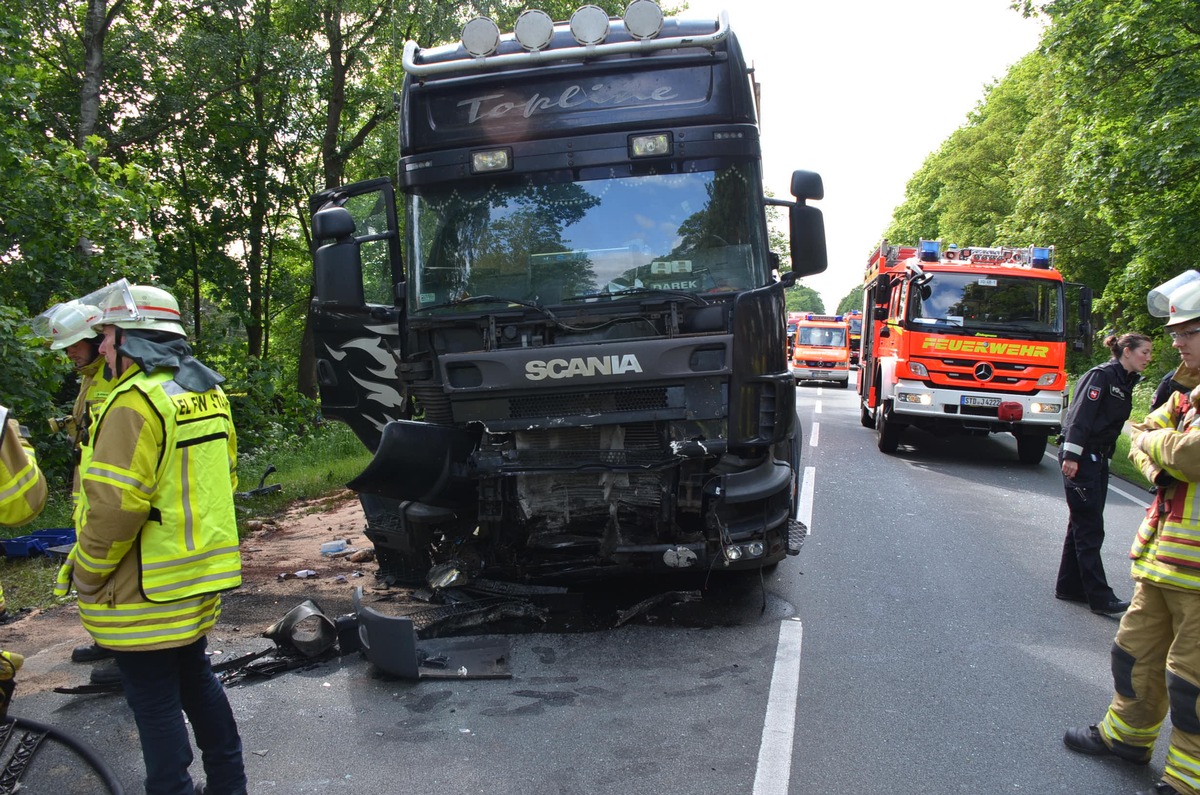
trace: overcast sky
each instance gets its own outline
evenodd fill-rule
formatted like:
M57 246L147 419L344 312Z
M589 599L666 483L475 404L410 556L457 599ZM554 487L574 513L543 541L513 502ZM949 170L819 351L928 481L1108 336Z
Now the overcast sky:
M830 257L829 271L803 281L820 293L829 312L853 286L860 284L866 261L903 197L907 180L982 99L985 86L1003 75L1010 66L1037 46L1041 25L1009 9L1011 0L692 0L683 16L715 18L723 8L762 87L761 121L767 186L778 198L790 198L790 173L795 169L817 170L824 179L825 199L817 204L824 212ZM961 245L1028 244L1040 241L953 241Z

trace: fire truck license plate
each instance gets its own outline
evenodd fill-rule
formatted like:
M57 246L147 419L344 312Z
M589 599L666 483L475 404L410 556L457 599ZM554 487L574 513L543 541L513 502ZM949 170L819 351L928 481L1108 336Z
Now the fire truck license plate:
M961 405L965 406L984 407L997 407L1001 404L1001 399L996 397L961 396Z
M829 375L829 371L819 370L813 370L812 372L813 376L824 376Z

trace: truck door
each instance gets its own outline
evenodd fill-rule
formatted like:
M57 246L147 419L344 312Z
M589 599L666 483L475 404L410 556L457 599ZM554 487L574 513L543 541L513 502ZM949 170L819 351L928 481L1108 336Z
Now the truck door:
M309 309L323 416L346 422L369 449L376 450L383 427L390 421L410 417L410 404L397 371L403 354L404 278L394 190L389 179L381 178L324 191L309 198L313 218L314 298Z

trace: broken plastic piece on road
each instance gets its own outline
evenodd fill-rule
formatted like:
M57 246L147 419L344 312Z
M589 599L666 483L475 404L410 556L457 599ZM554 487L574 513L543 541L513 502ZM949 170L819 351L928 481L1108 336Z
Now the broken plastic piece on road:
M343 551L347 548L347 541L344 539L338 539L328 542L322 543L320 549L320 553L325 556L330 556Z
M310 569L306 569L290 573L285 572L278 575L277 579L282 580L294 578L305 579L319 576L316 571Z

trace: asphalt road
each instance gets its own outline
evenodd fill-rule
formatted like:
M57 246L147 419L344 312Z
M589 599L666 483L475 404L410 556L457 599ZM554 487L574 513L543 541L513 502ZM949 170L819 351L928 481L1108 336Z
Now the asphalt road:
M797 403L805 434L806 498L801 510L813 531L799 557L785 560L764 582L746 581L710 594L704 602L661 611L657 621L596 632L511 634L511 679L402 681L382 675L358 655L228 689L243 735L251 793L470 793L542 795L577 793L820 795L827 793L1130 793L1148 787L1162 769L1165 742L1148 769L1072 755L1060 743L1064 728L1098 721L1109 699L1108 653L1118 622L1052 598L1066 515L1061 480L1050 458L1034 468L1018 464L1012 438L942 440L910 430L893 456L876 451L873 432L859 426L854 391L804 385ZM100 751L131 793L140 792L141 761L131 716L120 697L19 693L13 713L69 728ZM1125 554L1147 497L1119 481L1109 499L1106 567L1120 597L1131 593Z

